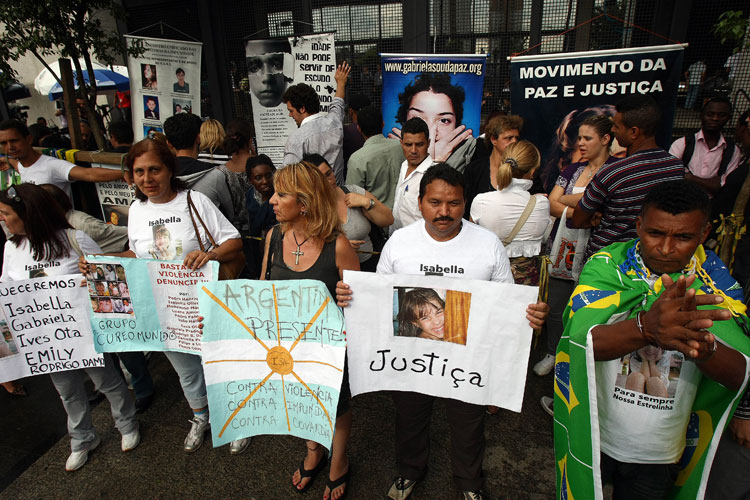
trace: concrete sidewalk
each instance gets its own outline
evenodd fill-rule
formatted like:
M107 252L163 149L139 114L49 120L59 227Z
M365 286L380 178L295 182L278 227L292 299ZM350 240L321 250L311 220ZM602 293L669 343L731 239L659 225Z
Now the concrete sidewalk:
M65 416L59 399L47 377L26 380L27 385L39 386L25 399L0 398L3 409L0 418L7 433L0 446L3 457L0 463L7 487L0 492L0 499L120 499L178 498L275 500L293 498L322 499L325 482L320 475L311 489L302 496L296 495L291 486L291 475L305 454L305 442L295 438L276 436L255 437L246 453L231 457L227 445L213 450L209 436L201 449L190 456L182 451L182 442L189 429L190 411L182 395L176 375L163 354L154 354L150 366L158 392L152 407L140 416L142 444L130 453L120 452L120 435L114 427L107 402L100 403L94 410L94 422L102 437L102 444L90 455L88 464L74 473L66 473L63 467L69 451L69 438L59 436L65 433ZM539 400L542 395L551 395L552 376L537 378L530 370L541 354L535 351L531 356L523 413L517 414L503 410L486 420L487 446L484 465L487 477L487 492L495 499L554 499L554 456L552 448L552 420L540 407ZM354 400L354 426L349 446L352 475L348 499L383 499L396 473L394 455L394 410L389 395L377 393L358 396ZM453 486L448 455L450 440L443 406L438 403L432 423L432 442L430 466L427 478L417 486L411 498L415 500L458 499L461 493ZM46 452L34 454L32 448L41 449L58 439Z

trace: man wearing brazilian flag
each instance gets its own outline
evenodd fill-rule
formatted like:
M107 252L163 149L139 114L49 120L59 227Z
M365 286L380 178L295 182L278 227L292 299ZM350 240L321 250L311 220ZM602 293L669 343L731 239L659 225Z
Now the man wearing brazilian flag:
M602 484L612 483L615 499L702 498L717 444L747 384L750 342L745 334L747 322L740 288L714 253L701 247L709 231L710 201L702 190L684 180L659 184L647 195L636 224L638 239L608 246L591 256L564 313L565 330L556 355L555 377L554 430L558 499L602 499Z

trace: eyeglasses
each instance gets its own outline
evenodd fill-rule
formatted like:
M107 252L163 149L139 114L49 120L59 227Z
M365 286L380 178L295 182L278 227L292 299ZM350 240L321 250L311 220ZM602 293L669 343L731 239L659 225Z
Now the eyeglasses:
M10 186L7 190L7 194L10 199L18 203L22 201L20 196L18 194L14 186Z

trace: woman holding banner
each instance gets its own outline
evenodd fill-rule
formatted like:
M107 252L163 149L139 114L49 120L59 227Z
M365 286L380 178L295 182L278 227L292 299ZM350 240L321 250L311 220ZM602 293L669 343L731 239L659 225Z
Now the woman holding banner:
M270 201L279 224L271 229L267 235L262 275L266 280L313 279L323 282L328 289L331 297L335 297L335 286L345 270L360 270L359 261L341 228L334 191L328 186L325 176L311 164L297 162L277 171L274 178L275 192ZM337 410L329 478L324 498L338 500L345 497L350 468L346 452L346 445L351 429L351 415L348 370L345 363ZM326 465L326 451L319 443L307 441L307 454L292 478L293 487L299 494L309 489L315 477Z
M174 156L165 143L149 139L145 139L133 145L124 162L128 172L135 185L136 200L131 206L128 219L129 250L112 256L151 259L154 251L162 247L160 241L162 230L170 235L170 254L192 270L198 269L210 261L227 262L233 261L241 251L241 243L239 233L208 198L201 193L186 190L183 182L175 176L176 162ZM192 427L184 442L184 450L189 453L195 452L202 444L205 433L209 427L207 394L200 356L181 352L165 351L166 356L179 376L184 395L193 412ZM205 230L199 230L201 222L192 223L195 212L205 225ZM206 232L210 233L217 245L213 248ZM243 452L232 443L231 450L235 453ZM207 251L200 250L199 236L203 244Z
M83 232L73 230L51 196L41 187L30 184L21 184L0 192L0 221L4 221L11 236L5 245L1 282L29 279L29 270L42 266L49 277L78 273L79 250L91 254L102 253L97 244ZM114 366L114 362L110 354L104 354L105 366L50 373L50 377L59 394L68 417L67 427L71 440L71 453L66 462L66 471L75 471L87 463L88 453L98 446L101 441L94 428L86 390L84 386L84 371L93 381L97 389L107 397L116 426L122 435L121 449L125 452L133 449L140 443L140 437L134 401L124 381ZM44 211L38 207L48 207Z

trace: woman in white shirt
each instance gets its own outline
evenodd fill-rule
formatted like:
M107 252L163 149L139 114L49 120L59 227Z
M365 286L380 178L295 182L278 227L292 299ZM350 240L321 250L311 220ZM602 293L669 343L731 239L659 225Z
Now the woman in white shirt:
M129 250L115 255L122 257L152 259L159 255L168 255L194 270L213 260L224 262L232 261L242 250L239 233L206 196L198 192L186 190L183 182L174 175L176 167L175 157L164 143L146 138L134 145L128 154L125 165L136 186L135 192L137 200L131 206L128 219ZM179 376L184 395L194 414L191 429L184 442L184 450L190 453L196 451L202 444L205 433L209 427L207 394L200 355L166 351L165 354ZM188 193L198 213L217 245L214 249L201 224L196 221L197 229L193 226L188 207ZM201 250L196 232L198 231L206 251Z
M544 235L550 222L550 206L548 201L543 195L531 195L528 191L532 184L532 178L540 163L540 153L534 145L526 140L509 145L503 154L502 161L497 174L497 191L479 194L473 200L470 211L472 221L494 232L503 243L510 259L513 274L516 284L538 285L539 270L536 256L540 254Z
M4 221L11 236L5 245L1 282L29 279L33 269L43 268L45 276L65 275L77 273L79 255L70 242L74 240L83 252L93 254L102 252L97 244L83 232L73 230L51 196L40 185L22 184L0 192L0 221ZM66 462L66 471L77 470L86 463L89 452L100 444L100 438L94 429L87 394L84 385L84 372L91 378L97 389L107 397L116 426L122 435L121 451L129 451L136 447L140 441L134 401L123 379L116 370L113 359L109 354L104 354L105 366L57 372L49 375L60 396L68 417L67 427L71 440L71 453Z

